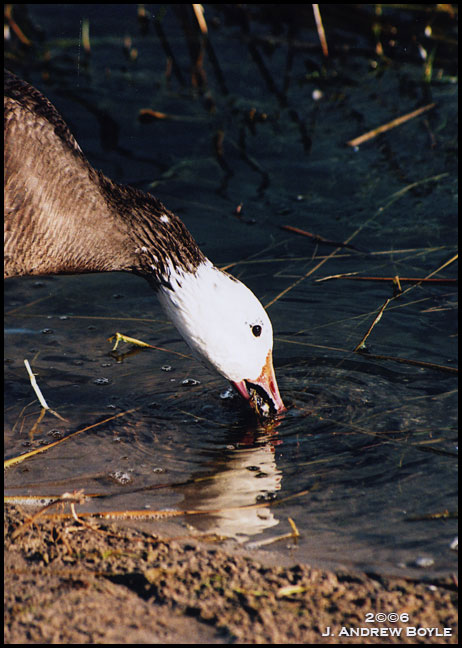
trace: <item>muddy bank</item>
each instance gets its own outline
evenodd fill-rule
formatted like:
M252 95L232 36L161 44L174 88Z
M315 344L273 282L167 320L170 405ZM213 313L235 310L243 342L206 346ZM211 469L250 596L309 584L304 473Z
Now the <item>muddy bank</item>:
M5 643L185 643L458 643L457 606L455 587L452 581L432 584L315 569L305 565L287 567L269 566L251 556L226 551L216 545L202 543L195 539L171 540L154 537L139 531L113 524L91 522L91 528L69 520L38 519L32 524L24 524L28 518L19 508L7 505L5 509ZM397 620L380 621L379 613L399 615ZM336 636L324 636L329 630Z

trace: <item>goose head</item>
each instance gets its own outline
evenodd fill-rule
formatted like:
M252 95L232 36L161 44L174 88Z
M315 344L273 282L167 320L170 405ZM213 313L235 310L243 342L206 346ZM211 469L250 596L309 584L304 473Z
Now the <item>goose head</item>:
M218 269L210 261L206 260L192 272L180 271L172 265L168 272L168 279L161 284L158 295L161 304L169 317L197 357L210 367L225 377L245 400L257 398L270 405L272 410L277 413L285 410L279 391L274 371L272 359L273 334L270 320L260 301L243 283Z

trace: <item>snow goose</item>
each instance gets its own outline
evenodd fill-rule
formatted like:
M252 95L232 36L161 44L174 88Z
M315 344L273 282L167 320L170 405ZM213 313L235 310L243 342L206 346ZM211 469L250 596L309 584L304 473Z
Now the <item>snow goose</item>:
M39 91L10 72L5 71L4 105L5 109L5 277L65 273L128 271L144 277L155 290L165 311L192 350L202 361L225 377L260 413L281 412L285 409L279 391L273 367L272 354L273 337L270 319L258 299L244 284L216 267L206 258L181 220L152 195L131 187L117 184L91 166L57 110Z

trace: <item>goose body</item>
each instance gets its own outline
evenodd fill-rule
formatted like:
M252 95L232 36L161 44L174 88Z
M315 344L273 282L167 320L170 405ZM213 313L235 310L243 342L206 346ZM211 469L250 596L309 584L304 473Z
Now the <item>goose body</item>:
M181 220L152 195L131 187L117 184L91 166L62 118L51 103L36 89L5 70L4 104L5 144L4 148L5 190L5 277L66 273L128 271L144 277L156 291L162 306L194 353L204 362L229 380L243 397L249 400L254 389L277 413L284 410L273 369L272 354L273 339L271 322L260 302L246 286L230 275L219 270L206 258Z

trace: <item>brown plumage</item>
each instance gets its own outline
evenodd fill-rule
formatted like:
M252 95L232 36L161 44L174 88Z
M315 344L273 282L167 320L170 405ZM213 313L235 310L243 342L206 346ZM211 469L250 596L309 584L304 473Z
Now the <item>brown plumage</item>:
M5 160L5 277L31 274L74 273L108 271L132 271L145 277L154 286L169 281L165 266L170 262L192 272L204 260L204 256L181 220L168 210L153 196L133 188L115 183L91 167L58 111L39 91L9 72L5 70L4 107Z

